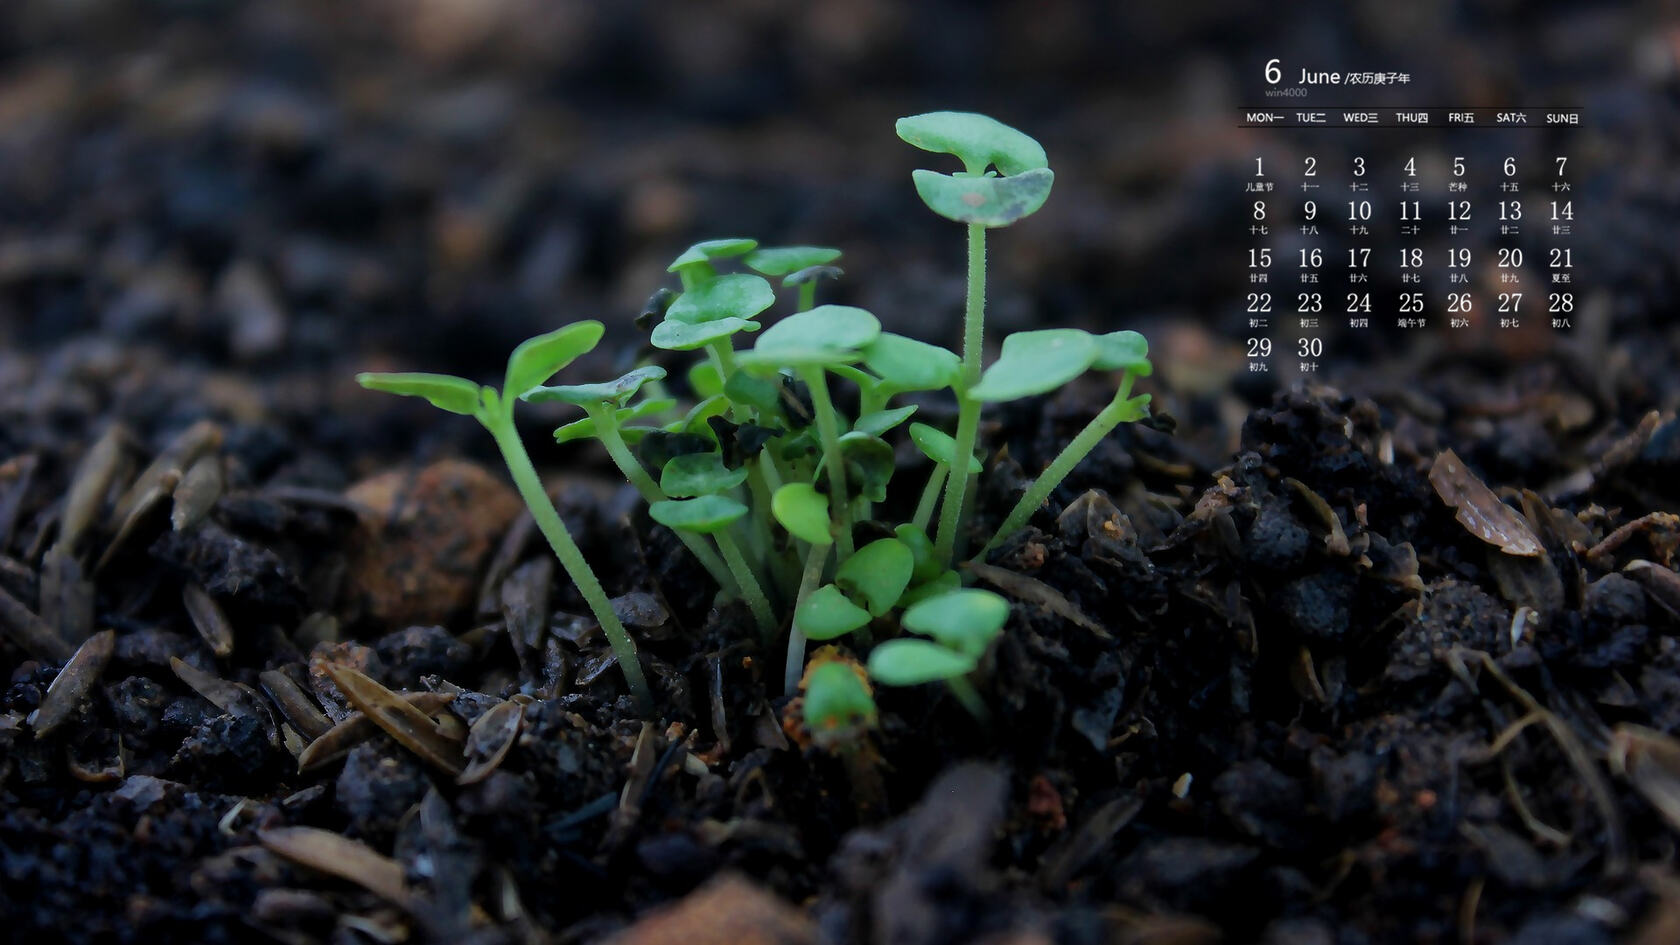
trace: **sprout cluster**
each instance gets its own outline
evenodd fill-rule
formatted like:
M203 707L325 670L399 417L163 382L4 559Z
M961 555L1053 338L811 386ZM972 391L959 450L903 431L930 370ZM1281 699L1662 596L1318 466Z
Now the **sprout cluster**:
M977 454L978 420L984 405L1046 394L1090 371L1119 374L1115 397L1041 474L976 557L1020 529L1061 481L1117 424L1146 416L1149 395L1132 396L1132 381L1151 372L1145 339L1131 330L1098 335L1068 328L1007 335L995 362L982 364L986 232L1028 216L1044 204L1054 180L1043 150L1034 139L982 115L941 111L900 120L899 137L922 149L956 156L964 167L952 174L915 170L914 187L930 209L967 227L969 260L963 348L958 353L883 329L875 315L858 307L815 303L819 281L838 277L839 250L813 246L761 247L752 239L714 239L690 246L669 265L681 289L659 291L640 320L654 349L695 353L682 402L666 395L667 370L650 363L603 383L547 385L556 373L602 340L603 325L584 321L527 341L512 354L501 390L439 374L362 374L364 387L425 398L442 409L475 417L492 433L525 502L614 648L630 689L645 707L652 704L634 646L545 492L512 425L515 401L570 404L583 414L554 432L559 443L596 439L643 499L653 520L672 531L716 583L721 598L744 600L766 648L785 643L785 686L790 695L803 684L805 719L814 731L857 731L875 719L872 689L856 670L836 660L805 666L807 642L844 640L867 655L867 678L890 687L943 682L967 709L983 718L985 707L971 681L1010 616L1008 601L988 591L965 588L961 563L972 483L983 470ZM910 522L883 522L874 513L896 487L893 439L905 435L932 464ZM952 432L910 420L918 404L894 402L904 394L954 397L959 416ZM833 385L851 385L858 407L849 412L836 407ZM791 312L771 320L779 286L792 294Z

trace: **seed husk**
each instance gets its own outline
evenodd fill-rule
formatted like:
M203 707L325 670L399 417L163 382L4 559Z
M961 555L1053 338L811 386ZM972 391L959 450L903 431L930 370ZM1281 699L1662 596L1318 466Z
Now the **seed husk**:
M108 629L95 634L82 644L53 680L39 706L27 719L38 738L47 735L70 717L102 675L114 651L115 632Z

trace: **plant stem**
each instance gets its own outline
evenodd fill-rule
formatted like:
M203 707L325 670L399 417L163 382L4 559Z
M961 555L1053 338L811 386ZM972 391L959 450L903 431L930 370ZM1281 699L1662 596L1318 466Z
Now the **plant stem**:
M826 384L826 372L820 367L800 367L797 372L809 389L829 479L829 496L833 517L838 526L838 561L843 562L850 557L853 548L852 525L844 460L840 450L836 415Z
M974 557L978 560L1026 524L1035 510L1042 506L1052 492L1077 466L1119 423L1139 418L1128 403L1134 379L1131 373L1127 371L1112 401L1086 425L1039 476L1021 497L999 528Z
M635 643L617 617L599 580L568 532L557 510L550 500L514 426L510 414L485 420L484 424L493 435L518 490L560 563L597 619L615 654L628 686L642 711L651 715L653 700L640 663Z
M990 717L989 711L973 686L965 677L955 676L946 680L947 686L960 703L979 721L983 723L987 722Z
M803 605L820 581L831 544L814 545L808 554L800 583L794 611L795 617L790 632L784 678L784 692L791 695L796 691L802 674L806 642L806 638L798 626L797 619L798 608Z
M930 520L937 501L940 490L944 484L949 468L942 464L937 464L929 477L914 514L913 522L918 529L925 531Z
M970 477L966 473L967 458L973 455L977 439L980 404L967 398L967 390L979 379L983 352L986 275L986 228L978 224L968 224L967 293L964 321L964 339L962 355L962 375L956 388L959 405L959 418L952 464L962 466L963 474L952 473L948 478L936 544L936 555L947 567L953 561L962 524L965 496Z
M776 626L775 618L767 598L754 573L733 537L724 529L713 534L725 561L743 590L743 594L758 624L761 636L767 645L773 638Z
M649 504L667 499L666 495L629 448L613 419L610 408L591 408L586 411L595 422L597 436L620 471ZM677 537L721 588L730 596L741 596L741 589L716 553L706 544L703 537L680 531L674 531Z
M799 286L798 311L802 312L809 310L814 307L816 285L814 280L803 283Z

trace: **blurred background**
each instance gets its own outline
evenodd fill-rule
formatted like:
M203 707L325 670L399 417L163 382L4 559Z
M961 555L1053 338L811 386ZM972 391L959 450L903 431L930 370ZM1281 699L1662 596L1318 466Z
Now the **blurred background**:
M579 0L12 0L0 8L0 418L56 416L71 429L109 410L150 431L196 412L268 417L327 447L361 441L409 451L415 445L348 419L362 412L408 409L370 400L349 384L357 368L440 370L491 378L517 340L573 318L603 318L624 343L597 358L627 357L634 316L674 255L694 239L729 236L840 246L847 277L826 292L927 339L954 341L961 313L962 233L921 206L908 181L912 167L944 165L895 139L894 118L939 107L985 111L1039 138L1058 176L1044 211L993 238L991 322L1000 332L1050 323L1149 330L1169 384L1262 402L1277 381L1242 376L1243 180L1255 154L1297 154L1299 135L1237 126L1241 107L1256 104L1265 59L1412 72L1409 101L1435 105L1575 105L1588 115L1568 146L1579 159L1585 255L1577 264L1590 291L1573 342L1600 356L1626 332L1665 332L1631 357L1670 358L1680 196L1680 4L1527 2L1119 3L1029 0L983 2ZM1392 332L1330 343L1333 370L1403 364ZM1527 357L1551 344L1550 336L1459 340L1498 357ZM0 456L23 450L36 435L0 422ZM1370 132L1379 150L1401 146L1400 132ZM66 389L64 373L104 384Z

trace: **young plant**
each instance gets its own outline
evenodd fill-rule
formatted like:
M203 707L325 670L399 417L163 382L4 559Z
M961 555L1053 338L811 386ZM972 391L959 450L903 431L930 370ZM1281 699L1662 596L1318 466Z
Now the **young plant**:
M959 412L955 441L960 455L972 455L977 440L980 402L969 395L969 388L980 379L984 330L986 229L1006 226L1037 211L1048 197L1054 178L1043 149L1034 139L985 115L957 112L934 112L900 119L895 127L900 138L923 150L954 155L962 161L964 170L948 175L920 168L911 174L919 195L933 212L966 226L968 239L967 298L965 306L961 377L956 387ZM948 479L936 542L937 555L948 565L954 558L970 476L952 474Z
M473 417L492 434L517 488L539 528L601 627L619 662L625 680L643 713L652 711L652 700L634 641L620 622L599 580L570 535L544 488L517 433L512 412L517 396L543 382L599 344L605 328L596 320L569 325L521 343L510 356L501 391L454 376L419 373L361 373L356 379L365 388L402 395L422 397L443 410Z
M981 720L987 717L985 706L967 677L977 669L980 661L1007 621L1010 609L1007 601L995 593L977 589L958 589L921 601L906 610L900 622L905 629L933 639L900 638L880 644L869 654L868 674L877 681L889 686L907 686L942 681L972 715Z

